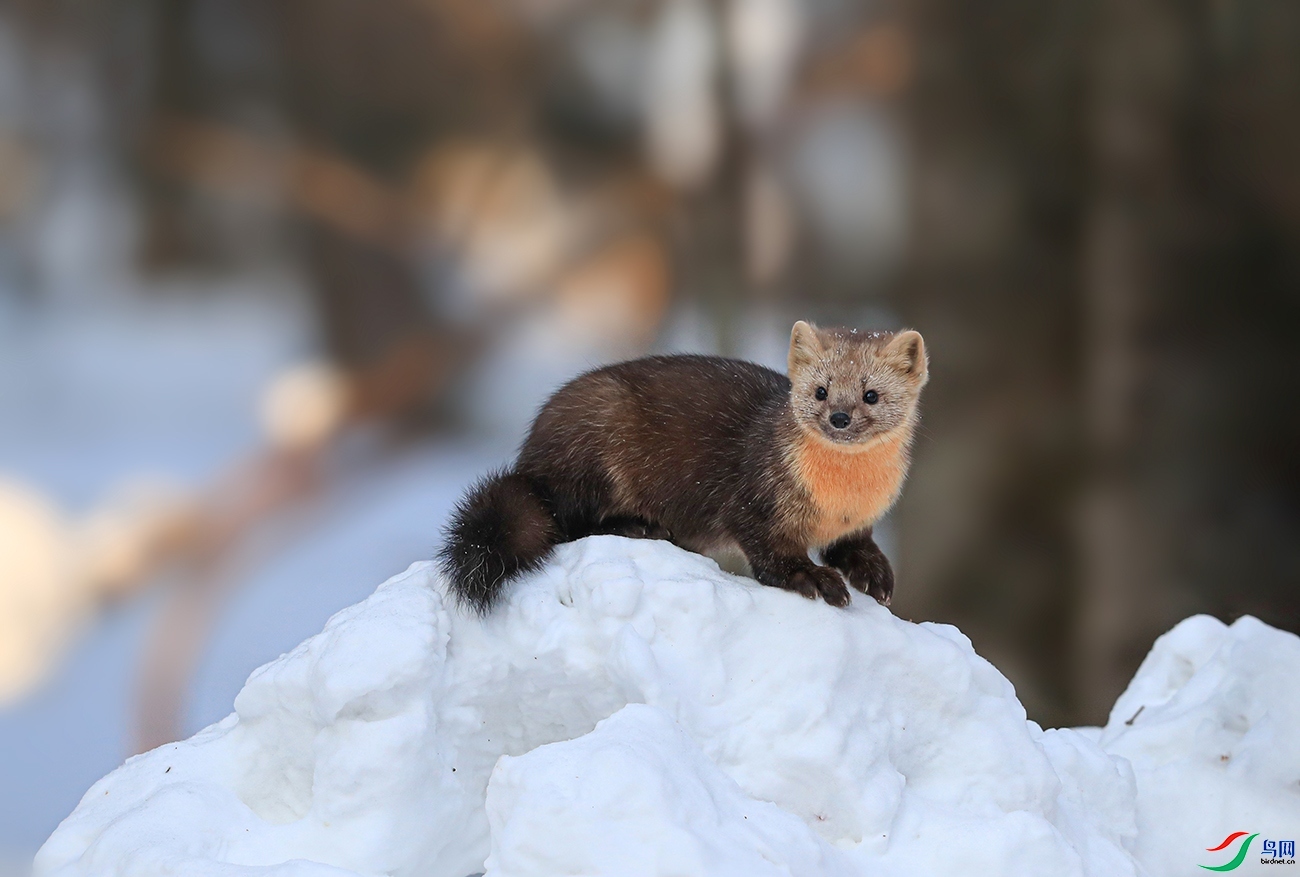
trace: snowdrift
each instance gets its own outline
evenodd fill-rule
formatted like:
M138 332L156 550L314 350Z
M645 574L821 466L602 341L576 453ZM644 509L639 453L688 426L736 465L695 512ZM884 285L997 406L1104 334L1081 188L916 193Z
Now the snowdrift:
M513 587L509 603L484 622L452 609L434 567L419 563L330 620L322 633L252 674L228 718L185 741L135 757L91 788L37 855L40 875L415 875L437 877L550 875L998 875L1108 877L1186 873L1228 832L1300 829L1300 715L1293 695L1300 670L1300 639L1246 618L1229 627L1206 617L1191 618L1160 639L1101 732L1043 731L1027 719L1011 685L952 626L906 623L866 598L843 611L720 572L713 562L661 542L595 537L561 547L551 565Z

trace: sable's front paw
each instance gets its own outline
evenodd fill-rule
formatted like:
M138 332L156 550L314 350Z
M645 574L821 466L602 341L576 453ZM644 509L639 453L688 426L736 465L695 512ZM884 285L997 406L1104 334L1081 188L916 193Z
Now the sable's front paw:
M838 571L828 567L814 565L794 572L787 578L786 587L814 600L819 596L832 606L845 607L850 603L850 595L842 577Z
M889 606L894 589L894 578L890 563L882 552L877 551L867 556L859 558L848 571L849 582L852 586L874 598L882 605Z

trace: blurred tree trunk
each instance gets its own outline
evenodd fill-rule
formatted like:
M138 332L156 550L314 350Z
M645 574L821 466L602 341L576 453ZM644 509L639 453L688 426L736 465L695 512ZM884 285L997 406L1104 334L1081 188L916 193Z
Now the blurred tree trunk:
M1073 654L1075 709L1091 720L1100 721L1123 688L1154 637L1178 618L1169 593L1169 574L1161 563L1167 541L1146 499L1141 468L1141 442L1148 432L1141 400L1150 394L1150 349L1143 344L1158 288L1167 283L1160 232L1170 226L1168 210L1184 201L1178 189L1181 172L1178 150L1179 99L1189 73L1184 27L1165 0L1107 0L1098 5L1090 50L1085 136L1090 148L1090 182L1083 242L1083 410L1085 421L1085 477L1079 519L1080 588Z
M1246 611L1293 630L1300 622L1300 546L1300 415L1290 403L1300 383L1300 164L1300 7L1278 0L1213 7L1151 0L959 3L955 0L916 0L903 7L919 48L918 76L907 103L914 143L915 227L912 267L900 306L927 333L935 363L913 478L901 505L904 584L895 603L901 613L953 621L1015 682L1032 716L1052 725L1101 721L1153 639L1178 619L1199 610L1230 620Z
M903 617L938 618L961 626L979 650L1012 678L1031 715L1048 725L1077 718L1068 689L1072 614L1078 591L1073 496L1081 474L1078 289L1080 210L1085 164L1076 129L1083 88L1083 31L1077 3L1006 0L970 4L941 0L918 0L903 8L917 48L917 73L905 107L911 132L914 223L909 271L899 301L906 322L925 331L932 354L932 372L912 477L899 507L902 579L894 607Z

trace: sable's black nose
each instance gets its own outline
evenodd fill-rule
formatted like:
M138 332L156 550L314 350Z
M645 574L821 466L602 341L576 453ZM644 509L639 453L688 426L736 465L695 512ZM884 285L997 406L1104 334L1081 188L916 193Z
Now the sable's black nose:
M838 429L843 429L849 426L851 419L850 414L843 412L835 412L829 417L831 425Z

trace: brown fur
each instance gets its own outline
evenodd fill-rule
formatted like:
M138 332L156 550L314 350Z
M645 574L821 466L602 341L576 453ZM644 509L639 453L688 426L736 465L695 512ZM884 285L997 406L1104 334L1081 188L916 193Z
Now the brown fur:
M457 593L485 611L514 571L535 567L552 544L599 532L668 539L697 552L738 545L761 582L846 606L849 597L841 571L851 585L887 603L894 584L889 564L871 538L871 527L896 500L906 473L919 393L928 376L924 343L918 333L860 333L855 330L820 330L800 321L792 332L788 377L750 363L704 356L654 357L610 366L580 376L555 394L538 415L513 470L503 477L528 486L533 500L522 502L487 481L457 510L442 556ZM497 548L511 521L537 538L512 534L511 545L547 546L521 554ZM817 565L808 557L809 548L821 548L829 567ZM863 400L868 389L880 396L872 404ZM554 521L537 518L543 506Z

